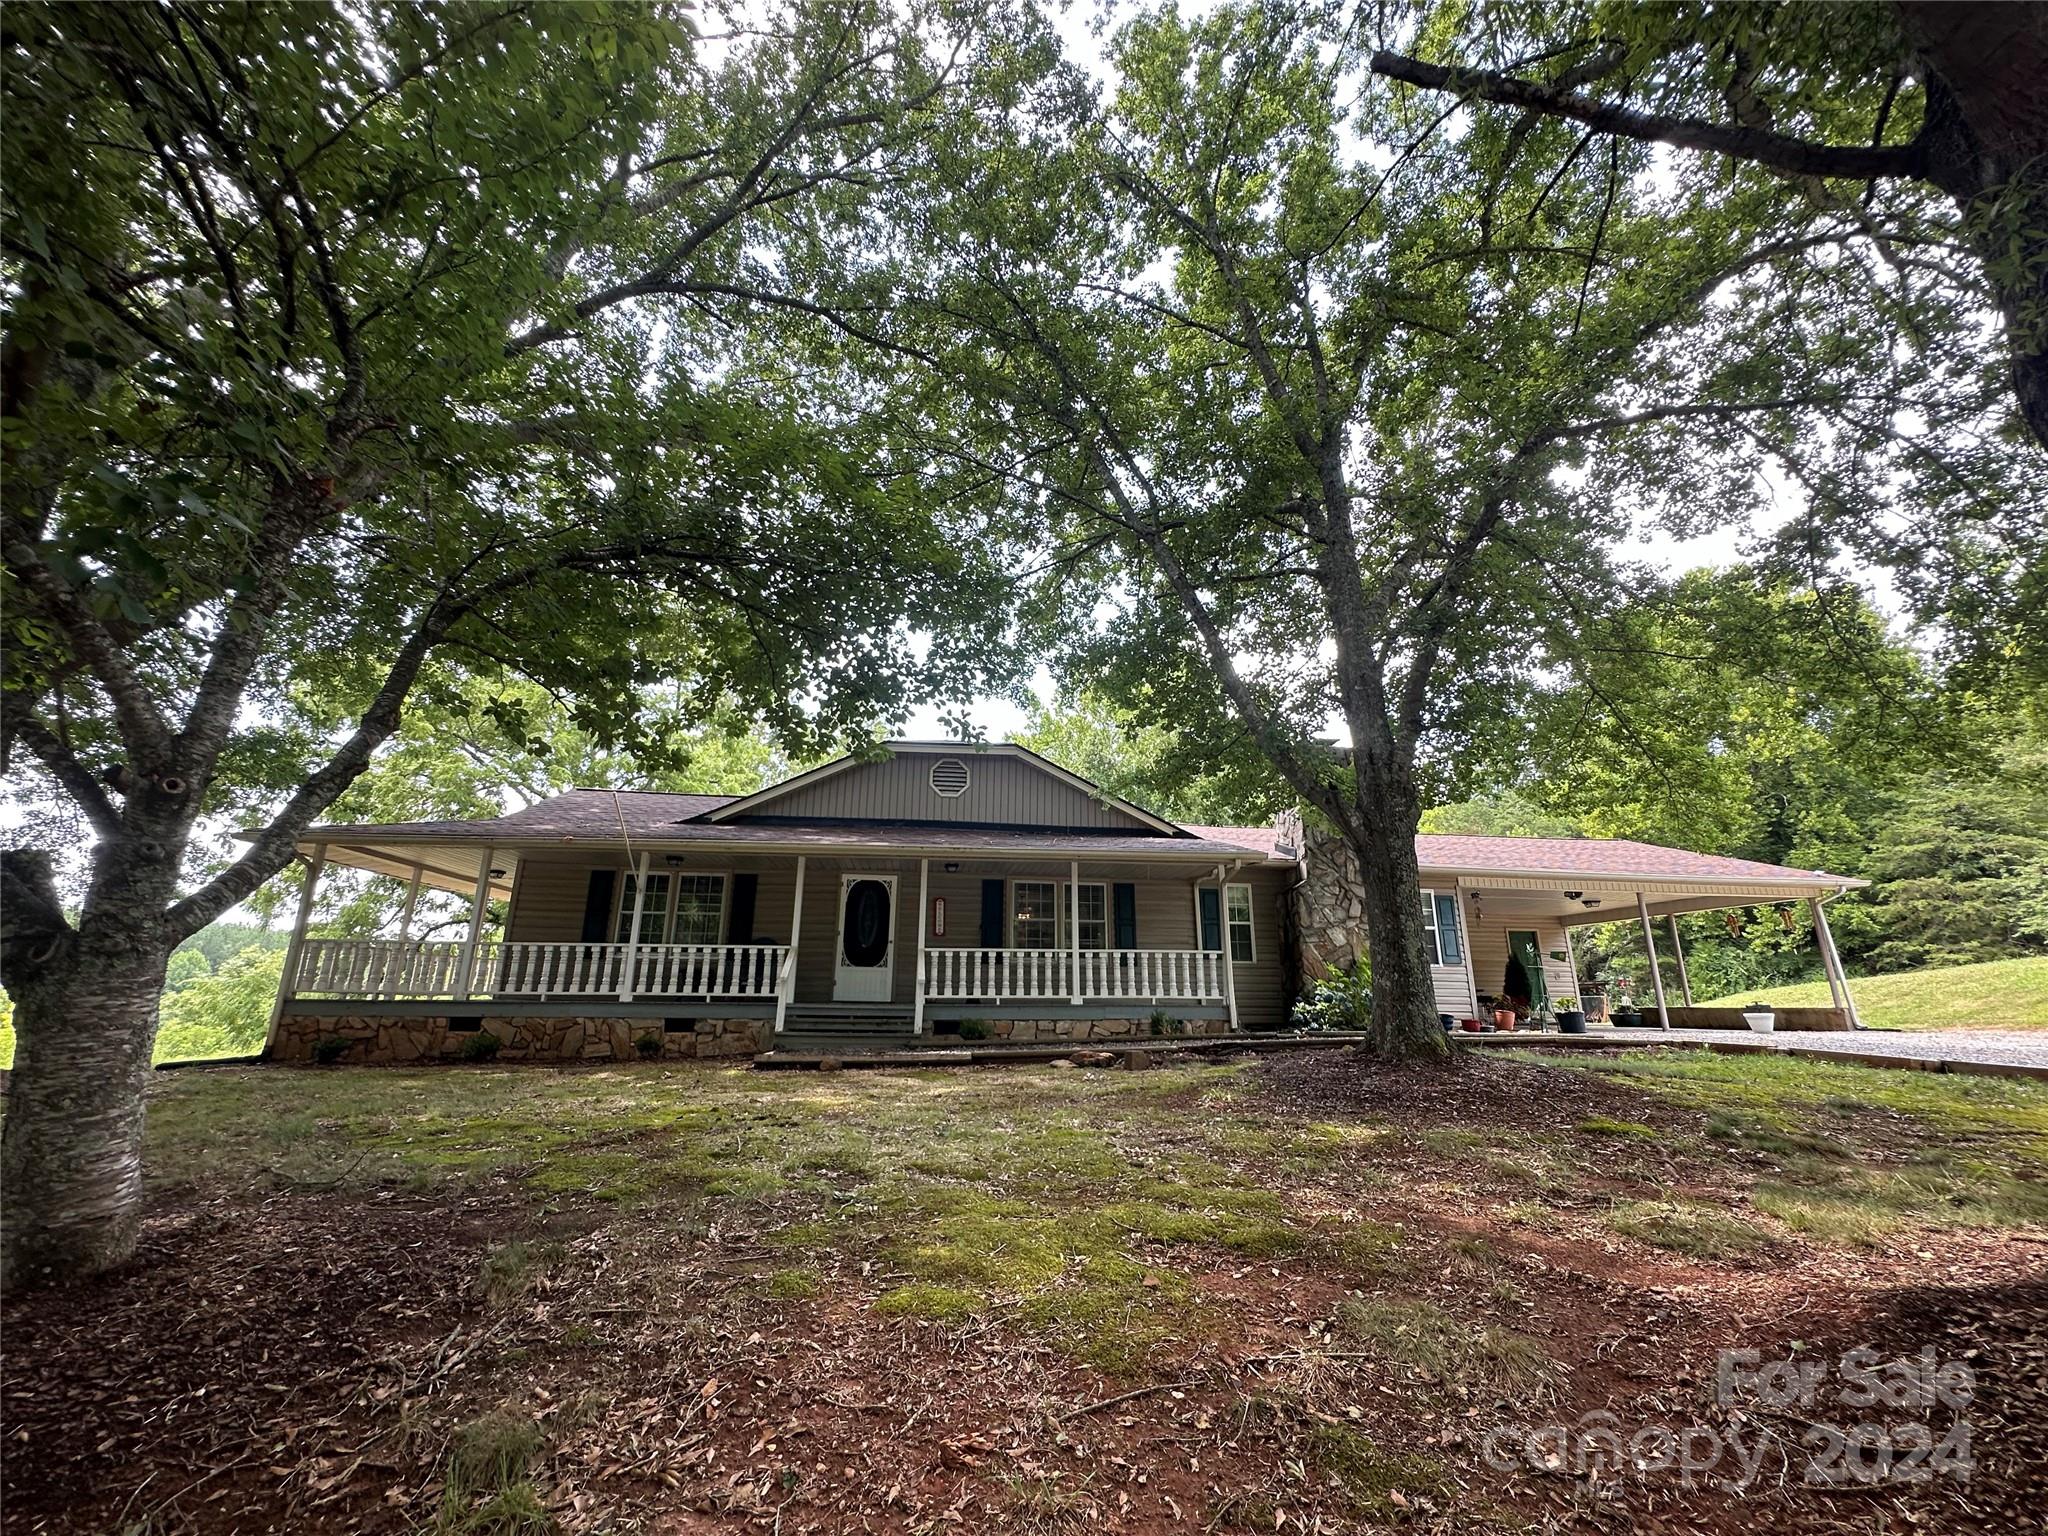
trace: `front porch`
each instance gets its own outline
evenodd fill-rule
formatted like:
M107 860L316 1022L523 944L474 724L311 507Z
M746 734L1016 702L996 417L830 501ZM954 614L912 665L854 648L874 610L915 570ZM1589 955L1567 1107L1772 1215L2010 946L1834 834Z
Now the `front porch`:
M509 1060L726 1054L815 1042L985 1040L1032 1044L1224 1034L1240 1028L1246 1011L1266 1025L1285 1020L1279 880L1192 858L1163 839L1169 859L908 858L860 847L779 856L750 851L568 850L557 847L313 848L300 925L286 960L269 1054L282 1059L409 1060L491 1049L472 1038L491 1034ZM353 939L304 934L319 870L338 861L389 875L409 864L410 893L396 935ZM423 885L458 890L454 869L473 860L463 936L410 932Z

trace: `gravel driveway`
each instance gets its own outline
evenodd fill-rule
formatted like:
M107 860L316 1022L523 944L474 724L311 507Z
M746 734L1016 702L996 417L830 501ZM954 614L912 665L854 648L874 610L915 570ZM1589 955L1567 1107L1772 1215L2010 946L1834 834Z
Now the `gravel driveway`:
M1951 1061L2030 1067L2048 1073L2048 1031L1775 1031L1769 1034L1715 1029L1606 1029L1595 1026L1583 1037L1566 1037L1551 1033L1479 1037L1505 1044L1516 1041L1547 1045L1569 1040L1596 1044L1603 1041L1631 1044L1725 1044L1739 1041L1780 1051L1850 1053L1866 1056L1884 1056L1924 1062Z

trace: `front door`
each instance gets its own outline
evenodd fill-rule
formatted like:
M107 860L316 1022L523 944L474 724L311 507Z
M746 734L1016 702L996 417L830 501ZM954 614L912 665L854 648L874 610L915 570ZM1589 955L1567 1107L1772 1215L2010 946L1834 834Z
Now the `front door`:
M1549 1003L1543 960L1536 933L1532 931L1509 931L1507 937L1511 960L1521 968L1528 987L1527 997L1532 1013L1540 1015L1548 1011ZM1514 969L1510 966L1510 983Z
M839 1002L889 1002L893 995L893 941L896 876L876 874L843 875L833 1001Z

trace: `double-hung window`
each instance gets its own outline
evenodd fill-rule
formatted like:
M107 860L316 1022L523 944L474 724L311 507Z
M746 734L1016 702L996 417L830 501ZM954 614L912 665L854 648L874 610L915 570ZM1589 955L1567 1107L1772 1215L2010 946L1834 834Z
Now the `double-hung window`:
M1082 883L1078 887L1068 886L1068 891L1076 893L1075 901L1069 905L1070 915L1077 911L1079 928L1078 947L1083 950L1103 950L1109 948L1108 899L1107 887L1099 883Z
M641 909L639 944L716 944L722 942L726 877L721 874L675 874L659 870L648 874L646 900ZM622 881L619 910L614 930L618 942L630 942L633 914L636 902L636 873L628 871Z
M1421 893L1427 950L1432 964L1439 966L1455 966L1463 963L1462 940L1457 899L1454 893L1440 893L1426 890Z
M640 931L637 941L642 944L661 943L666 927L672 877L666 872L655 872L648 875L646 901L640 905ZM636 873L628 872L621 884L621 899L614 931L617 942L633 942L632 923L636 906L637 878Z
M1232 884L1220 888L1212 886L1198 887L1196 916L1198 948L1211 953L1221 952L1227 934L1232 964L1254 964L1257 958L1252 893L1250 885Z
M1232 964L1253 964L1257 959L1253 918L1252 890L1249 885L1226 885L1225 890L1225 909Z
M709 945L722 943L726 880L722 874L685 874L677 877L671 942L678 944Z
M1012 947L1019 949L1053 949L1058 947L1058 927L1057 916L1058 888L1053 881L1016 881L1013 888Z

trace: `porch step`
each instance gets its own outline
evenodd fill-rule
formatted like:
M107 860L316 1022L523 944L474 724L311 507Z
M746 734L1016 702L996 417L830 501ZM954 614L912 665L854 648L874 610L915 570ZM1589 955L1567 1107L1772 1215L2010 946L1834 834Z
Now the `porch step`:
M914 1040L907 1028L899 1031L861 1031L787 1030L781 1035L772 1037L770 1051L781 1054L822 1055L870 1054L878 1052L897 1052L913 1048Z

